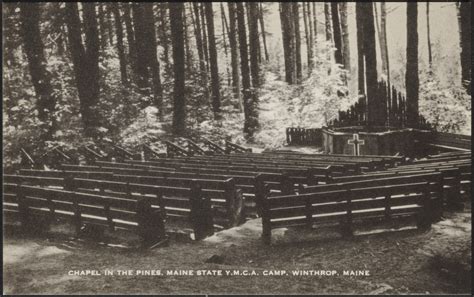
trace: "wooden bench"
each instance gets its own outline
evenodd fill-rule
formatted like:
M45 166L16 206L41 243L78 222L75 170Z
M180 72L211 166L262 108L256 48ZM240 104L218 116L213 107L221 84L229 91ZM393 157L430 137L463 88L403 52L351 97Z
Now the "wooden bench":
M215 209L216 213L215 219L217 224L226 228L235 226L242 220L243 212L243 199L242 190L235 185L235 181L232 177L212 179L194 176L171 176L166 174L154 176L147 172L118 172L63 171L52 171L28 170L20 170L20 174L27 176L56 177L61 178L65 176L71 176L75 178L95 179L153 185L159 186L180 187L191 187L194 182L198 182L202 189L204 195L209 196L212 205Z
M135 199L128 199L120 198L110 195L90 194L60 189L55 189L8 182L4 184L4 199L3 204L4 214L18 218L26 231L36 230L32 227L38 224L38 217L46 217L49 223L59 220L65 220L73 223L77 234L80 234L84 225L98 225L113 231L120 229L128 230L140 236L143 246L152 246L165 238L163 219L160 212L153 209L149 198Z
M211 158L207 156L177 157L170 159L153 159L148 161L163 162L169 161L173 163L180 162L184 162L196 164L210 164L221 165L250 166L257 167L259 166L266 167L324 167L331 166L331 174L336 174L340 175L360 173L364 170L367 171L386 168L385 167L377 168L371 161L363 164L355 162L345 161L328 161L324 160L318 161L292 160L280 160L259 158L237 157L230 155L226 155L224 156L214 156Z
M262 174L255 172L248 172L217 170L210 170L191 168L183 168L179 171L167 171L153 170L153 166L145 166L146 168L137 167L133 164L123 163L120 168L118 163L114 163L115 167L90 166L63 164L62 169L76 171L103 171L115 174L126 175L153 176L164 177L173 177L180 178L225 180L231 178L235 179L236 188L241 189L244 197L244 208L242 212L242 217L254 217L257 213L255 196L259 194L256 189L257 176L260 176L264 183L269 185L272 192L277 193L284 193L288 194L294 192L294 184L291 183L288 176L283 174L269 174L271 173Z
M272 229L287 227L305 226L312 229L314 224L335 224L340 226L342 235L352 235L354 224L365 224L369 222L392 221L407 218L411 219L415 218L419 228L428 228L440 210L436 209L439 204L435 197L441 197L439 184L423 181L410 183L377 185L374 180L371 186L364 185L347 188L336 188L332 185L325 185L317 186L317 190L313 188L311 193L271 197L264 195L261 203L262 207L263 241L267 244L271 244L271 233Z
M88 179L70 177L60 178L50 178L30 176L10 175L5 175L4 179L7 183L26 184L45 187L49 188L54 187L58 188L61 187L65 190L105 196L111 196L131 200L135 200L144 198L148 198L153 208L161 210L166 217L166 222L175 224L182 228L191 228L194 232L196 241L214 233L213 218L213 213L209 196L206 197L198 181L194 182L190 188L161 186L124 182ZM221 204L225 206L225 202Z
M460 177L460 171L456 168L449 167L447 168L415 169L408 170L390 171L374 172L370 174L366 174L354 176L336 177L331 180L330 183L342 183L356 181L368 180L382 178L386 178L408 176L414 176L422 174L427 174L440 173L442 177L443 191L443 201L446 206L450 208L459 208L463 206L463 202L461 197L462 191Z

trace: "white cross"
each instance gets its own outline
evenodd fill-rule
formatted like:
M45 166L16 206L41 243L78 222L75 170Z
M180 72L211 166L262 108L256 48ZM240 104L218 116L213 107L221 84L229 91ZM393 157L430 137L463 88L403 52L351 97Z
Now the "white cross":
M365 141L360 139L358 134L353 134L353 139L349 139L347 144L354 145L354 155L360 155L359 146L365 144Z

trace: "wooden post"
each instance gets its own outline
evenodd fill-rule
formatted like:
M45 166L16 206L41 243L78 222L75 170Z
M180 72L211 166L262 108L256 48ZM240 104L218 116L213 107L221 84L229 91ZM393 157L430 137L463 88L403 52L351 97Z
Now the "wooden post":
M203 202L201 185L194 179L191 184L190 197L191 207L190 216L190 220L193 227L195 240L200 240L206 237L206 227L204 215L207 215L203 212L204 208Z
M242 197L238 192L235 185L235 179L231 178L226 180L224 186L225 196L226 201L227 223L227 228L234 227L241 221L242 203Z
M431 197L429 189L429 182L426 182L422 189L422 195L421 202L422 208L418 215L417 220L417 225L419 229L424 230L428 229L430 228L432 223L433 209L431 201Z
M18 207L22 229L26 232L28 232L31 226L29 208L23 191L21 182L20 181L17 185L16 192Z
M166 221L167 216L165 200L163 198L163 192L162 188L158 188L156 192L157 199L161 215L164 221L165 219Z
M262 206L263 200L264 180L263 176L262 174L258 174L255 178L255 187L254 185L255 191L255 199L257 214L260 216L262 216L262 210L263 204Z
M104 209L106 213L109 230L110 232L114 232L115 230L114 222L112 216L110 208L110 202L109 198L103 198L104 200Z
M386 220L390 220L391 218L391 211L390 202L391 196L392 195L388 194L386 195L385 196L385 201L384 199L385 205L385 218Z
M347 197L346 202L346 217L343 223L341 231L341 235L345 237L352 237L353 235L352 225L353 221L352 208L352 191L349 189L347 189L346 192Z
M270 245L271 243L271 229L272 231L269 209L270 211L270 207L268 199L269 193L269 185L267 184L263 186L262 193L261 204L262 210L261 208L262 226L262 237L264 244Z
M76 234L80 234L81 229L82 225L82 218L80 206L77 198L74 192L76 188L74 181L74 177L71 175L69 175L64 178L64 188L66 191L70 191L73 198L74 220L74 222Z
M306 195L305 203L306 221L306 226L308 229L312 229L312 225L313 221L312 218L313 213L312 198L309 194L307 197Z

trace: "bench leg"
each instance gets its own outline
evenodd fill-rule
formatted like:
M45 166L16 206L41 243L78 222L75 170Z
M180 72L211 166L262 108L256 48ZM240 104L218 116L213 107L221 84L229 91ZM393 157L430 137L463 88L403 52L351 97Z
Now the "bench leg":
M265 226L263 226L263 230L262 237L264 244L269 245L271 245L271 228L269 228Z

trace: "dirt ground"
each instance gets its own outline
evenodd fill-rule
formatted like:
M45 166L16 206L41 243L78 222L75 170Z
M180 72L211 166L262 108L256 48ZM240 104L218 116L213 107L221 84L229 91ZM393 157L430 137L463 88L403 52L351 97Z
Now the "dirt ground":
M267 247L260 241L261 223L259 219L252 220L239 227L223 231L203 241L171 240L168 246L145 251L130 248L120 245L108 245L79 240L64 236L46 236L28 237L5 233L3 249L4 257L3 273L4 293L9 294L162 294L211 293L284 294L407 294L411 293L432 294L468 294L471 290L471 207L462 212L447 213L442 221L432 226L431 230L424 232L412 229L374 234L358 235L350 239L342 239L335 233L321 229L315 229L311 232L302 230L273 230L274 245ZM293 276L293 271L336 271L336 275ZM166 275L167 270L192 270L193 276ZM349 276L343 275L345 270L352 271L368 270L369 275ZM161 270L162 275L138 275L138 271ZM95 269L101 275L69 275ZM285 270L281 275L267 276L263 273ZM210 274L220 272L224 275L196 275L203 270ZM236 271L239 275L225 275L227 270ZM118 275L119 271L132 271L127 275ZM107 269L114 275L105 275ZM245 275L253 272L258 275Z

